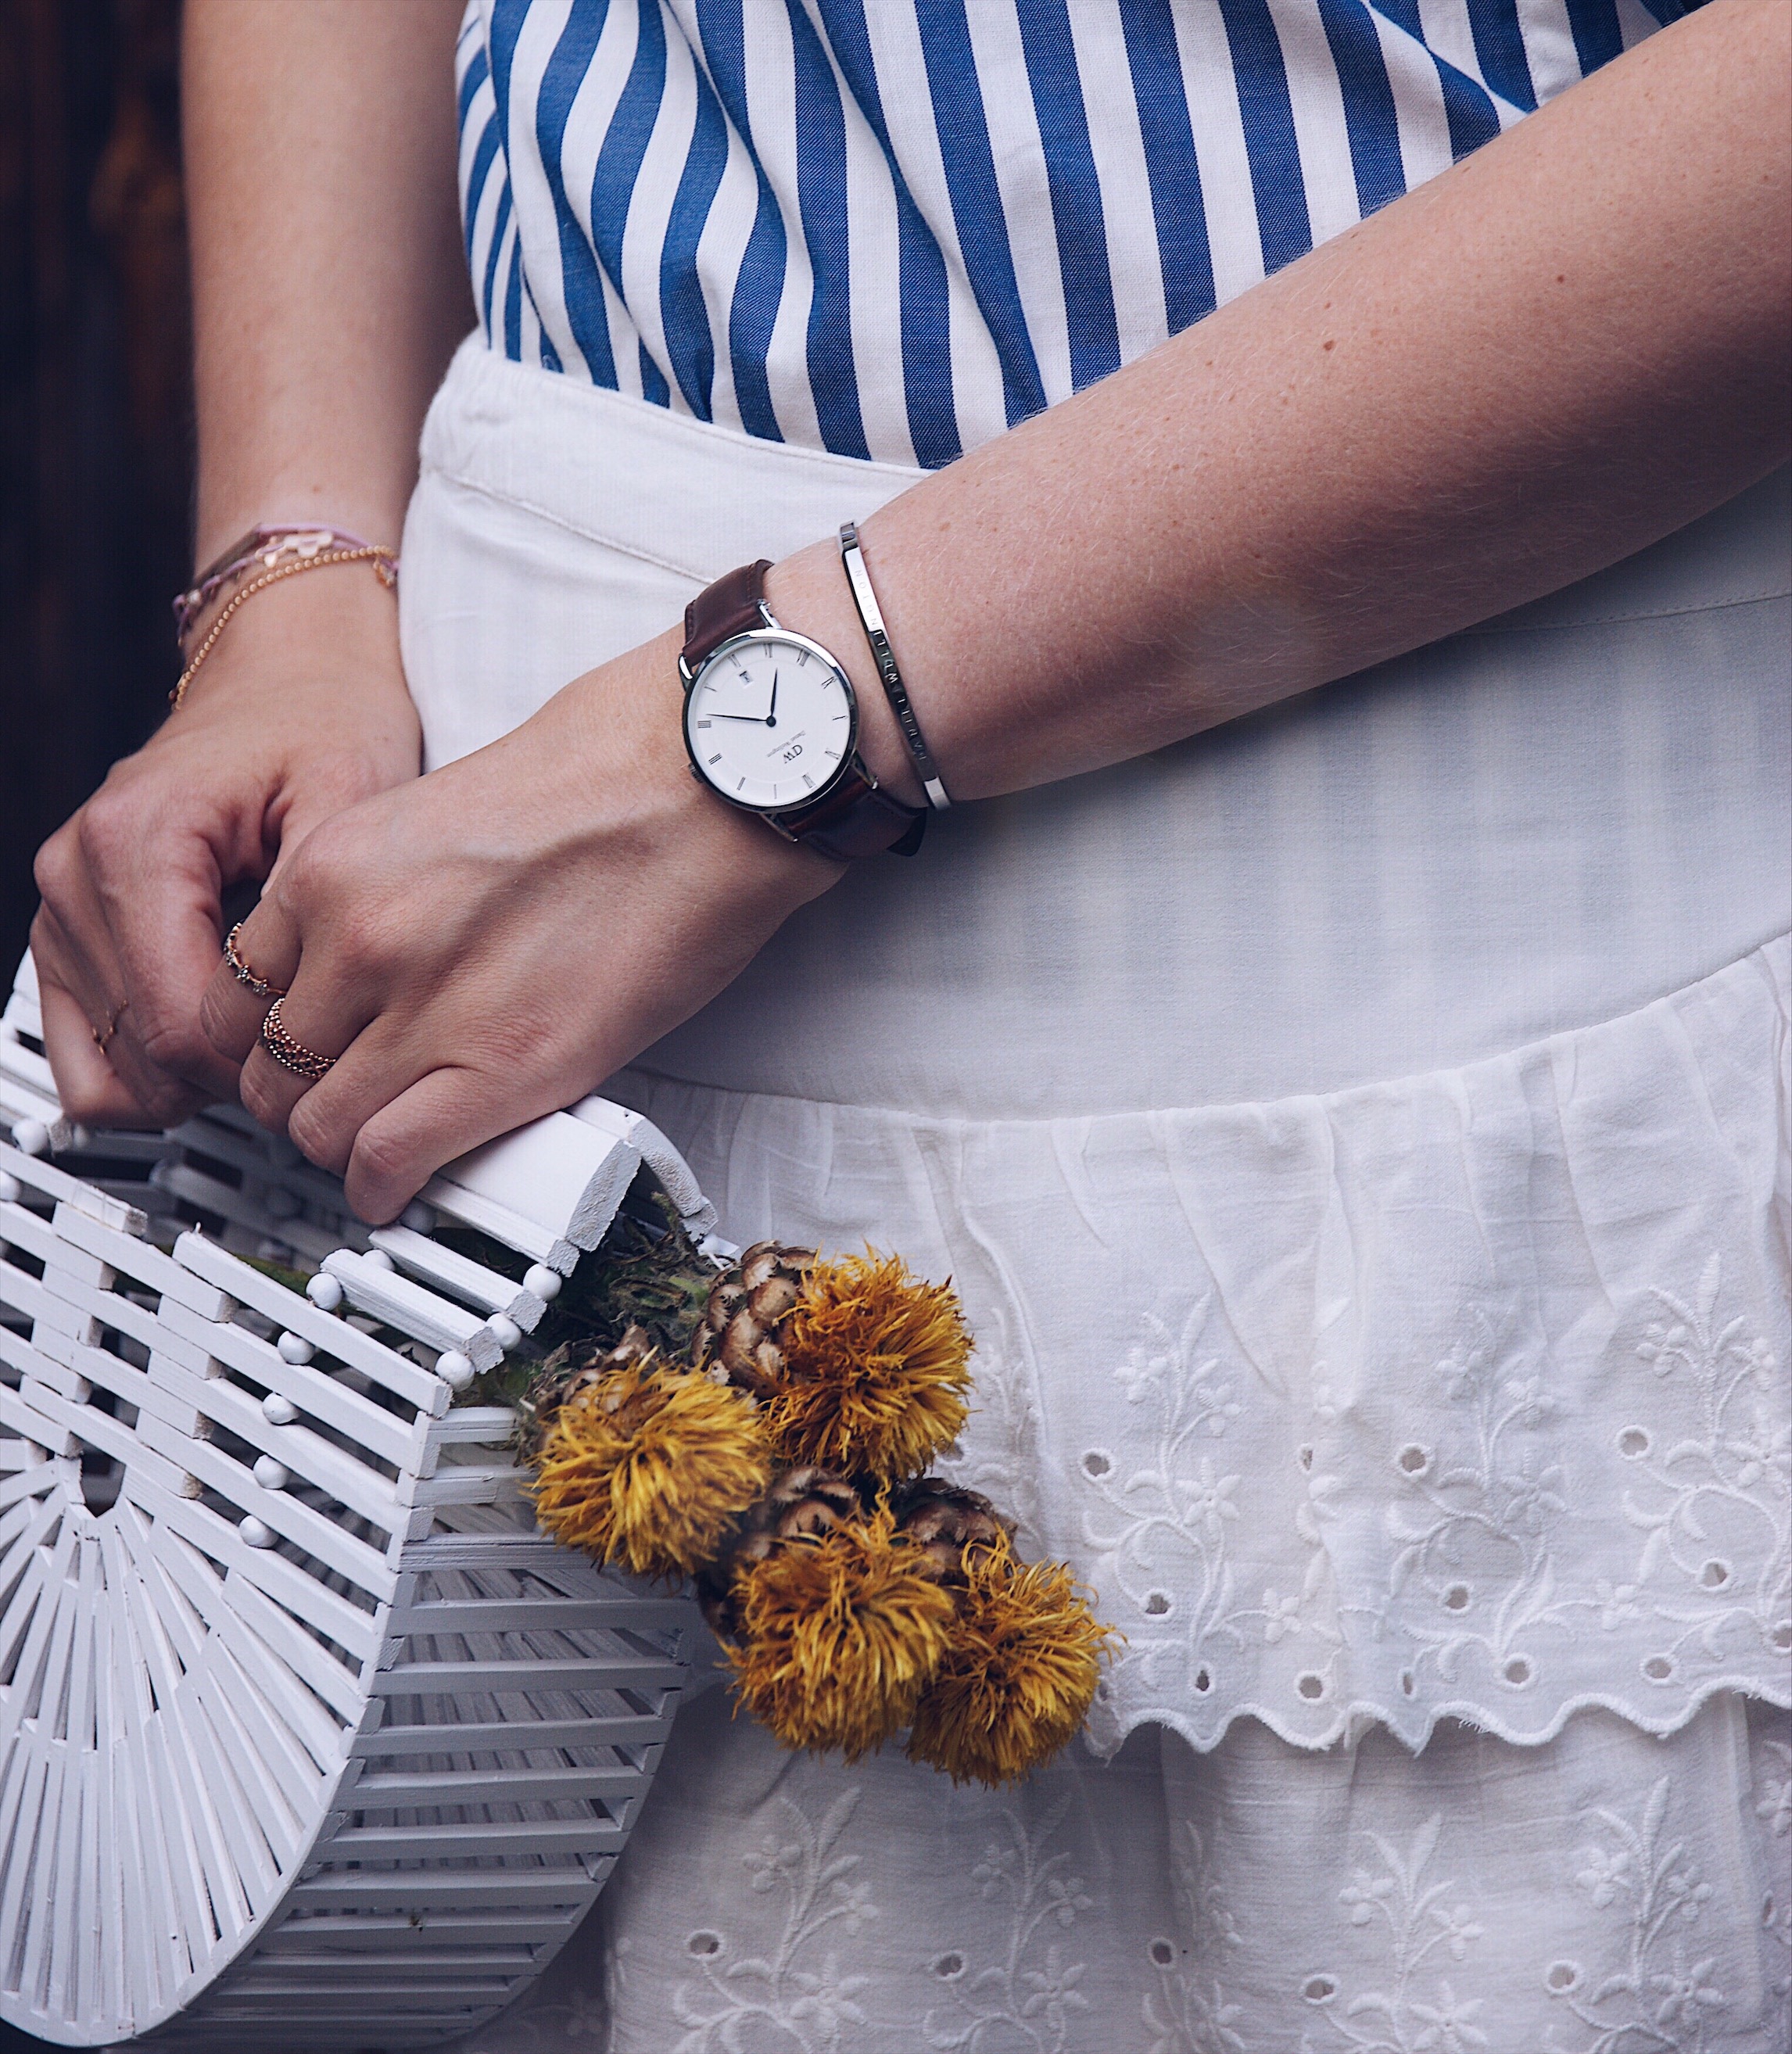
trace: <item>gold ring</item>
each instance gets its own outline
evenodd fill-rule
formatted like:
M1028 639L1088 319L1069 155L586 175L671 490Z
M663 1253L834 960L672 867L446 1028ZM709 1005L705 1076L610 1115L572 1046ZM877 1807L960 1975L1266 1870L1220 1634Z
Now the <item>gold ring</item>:
M104 1053L116 1035L118 1021L130 1003L128 997L108 1014L104 1028L90 1027L92 1039L100 1052Z
M284 993L272 1004L262 1024L260 1037L263 1046L276 1062L290 1072L312 1083L322 1078L334 1067L338 1058L324 1056L298 1042L287 1033L280 1016L284 998Z
M273 986L256 974L238 950L238 940L243 923L238 922L230 931L225 941L223 953L238 981L258 998L279 997L285 995L284 990Z

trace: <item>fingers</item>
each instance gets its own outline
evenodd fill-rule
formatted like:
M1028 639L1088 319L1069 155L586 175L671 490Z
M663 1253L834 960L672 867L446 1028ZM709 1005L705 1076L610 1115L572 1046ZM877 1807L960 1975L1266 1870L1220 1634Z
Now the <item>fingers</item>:
M96 1045L92 1026L76 997L40 970L40 996L46 1049L65 1113L87 1125L106 1127L158 1127L161 1119L147 1111L120 1078Z
M122 1058L153 1083L158 1104L175 1097L187 1104L205 1104L235 1096L236 1066L222 1059L199 1025L198 1005L218 960L220 940L216 886L200 891L186 878L151 876L143 879L140 899L120 903L111 925L123 986L131 1002L119 1021Z
M440 1068L423 1076L367 1121L355 1138L346 1172L344 1190L355 1213L371 1224L392 1221L442 1165L561 1103L550 1092L521 1100L497 1087L491 1076L467 1068Z
M32 924L30 946L45 994L53 987L62 996L57 1004L44 1003L45 1049L66 1113L85 1123L100 1123L107 1110L119 1111L123 1104L112 1086L122 1088L138 1123L156 1123L151 1096L161 1081L149 1076L131 1043L122 1045L110 1026L116 1025L128 995L105 925L79 863L68 863L62 875L56 859L68 856L68 829L39 852L36 872L45 898ZM96 1033L107 1039L107 1050L96 1064Z
M130 1009L120 1021L116 1066L145 1102L158 1107L171 1094L189 1100L193 1089L212 1097L233 1090L234 1077L198 1031L195 1010L218 945L218 867L211 844L192 824L157 819L147 808L143 796L128 783L118 788L104 787L88 801L72 824L81 862L81 877L74 899L82 921L77 942L93 959L108 941ZM104 937L94 934L90 908L104 921Z
M157 1073L143 1059L135 1036L125 1033L131 1017L123 981L101 923L98 928L97 962L74 949L61 923L46 903L34 919L30 941L42 996L45 1052L65 1113L88 1126L156 1127L178 1123L203 1102L200 1095Z
M44 903L39 958L54 958L58 981L78 999L93 1027L116 1017L117 1031L105 1051L112 1068L129 1089L143 1113L164 1124L184 1116L195 1104L234 1091L234 1069L222 1063L198 1029L197 1005L217 950L218 868L209 844L196 828L146 817L136 801L103 790L39 851L35 872Z
M227 956L214 956L197 1009L200 1029L218 1059L231 1066L234 1074L257 1048L263 1021L275 997L290 989L297 971L301 951L299 926L278 894L269 891L243 922L234 943L238 958L255 978L270 989L261 996L242 981ZM293 1033L301 1034L289 1018L290 1009L283 1008L282 1017ZM346 1036L341 1044L324 1046L324 1053L333 1053L347 1042Z
M312 1161L341 1175L360 1123L428 1068L405 1053L404 1008L394 1014L383 951L371 943L366 919L343 914L342 863L310 856L287 866L235 935L235 951L245 975L226 957L213 974L199 1009L203 1029L222 1057L241 1065L239 1093L243 1105L261 1124L289 1136ZM277 1001L281 1040L297 1060L282 1062L265 1039L266 1022ZM306 1072L305 1054L332 1064L322 1079Z
M307 978L301 967L298 985L281 1006L279 1025L291 1043L318 1057L336 1059L321 1080L306 1076L279 1062L260 1040L242 1065L242 1102L257 1122L273 1131L286 1133L310 1160L340 1175L345 1168L356 1132L364 1119L411 1083L422 1069L407 1067L404 1051L385 1021L374 1021L371 1007L354 1005L340 990L320 991L315 976Z

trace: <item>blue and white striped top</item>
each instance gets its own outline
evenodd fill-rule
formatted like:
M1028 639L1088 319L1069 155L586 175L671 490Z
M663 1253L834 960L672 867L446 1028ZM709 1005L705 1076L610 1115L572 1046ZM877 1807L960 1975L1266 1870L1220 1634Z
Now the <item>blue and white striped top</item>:
M461 177L467 254L485 335L502 354L762 437L882 461L935 466L1118 368L1435 173L1684 10L1682 0L471 0L458 43Z

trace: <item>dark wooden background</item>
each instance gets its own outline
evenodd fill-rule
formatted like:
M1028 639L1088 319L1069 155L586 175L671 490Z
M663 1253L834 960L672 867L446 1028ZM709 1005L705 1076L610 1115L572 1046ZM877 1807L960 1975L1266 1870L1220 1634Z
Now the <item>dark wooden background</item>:
M184 230L179 155L176 63L179 0L0 0L0 986L9 983L36 903L30 867L36 846L153 727L177 671L167 600L191 569L191 438Z
M36 846L153 726L176 671L167 600L190 571L191 432L185 253L175 95L179 0L0 0L0 990L9 984L36 903L30 868ZM0 2025L0 2054L43 2044Z

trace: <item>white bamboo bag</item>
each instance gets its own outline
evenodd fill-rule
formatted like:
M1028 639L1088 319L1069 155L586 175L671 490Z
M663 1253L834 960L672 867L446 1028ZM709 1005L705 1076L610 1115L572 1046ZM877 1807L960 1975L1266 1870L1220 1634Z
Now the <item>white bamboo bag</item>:
M537 1533L509 1448L507 1408L451 1405L454 1391L513 1347L610 1222L643 1160L717 1257L730 1253L683 1162L647 1122L599 1099L546 1117L448 1166L397 1227L369 1232L346 1211L340 1185L233 1110L216 1109L165 1137L81 1135L55 1101L29 956L0 1027L0 2017L57 2044L103 2047L157 2028L156 2047L329 2054L432 2044L470 2030L522 1991L579 1923L624 1843L655 1769L701 1628L694 1607L600 1571ZM529 1261L521 1285L431 1240L436 1220L474 1226ZM302 1297L242 1257L321 1268ZM410 1336L402 1352L370 1329Z

